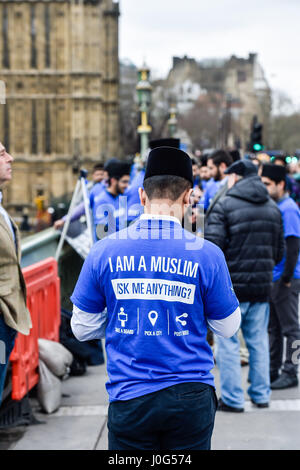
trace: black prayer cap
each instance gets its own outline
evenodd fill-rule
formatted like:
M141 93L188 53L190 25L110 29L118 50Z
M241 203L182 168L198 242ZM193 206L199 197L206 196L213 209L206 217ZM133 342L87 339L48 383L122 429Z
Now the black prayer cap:
M286 179L286 169L284 166L272 164L264 164L262 168L262 172L261 176L267 177L276 182L277 183L281 181L285 181Z
M161 139L151 140L149 143L150 149L154 149L155 148L164 146L171 147L180 148L180 139L176 138L163 138Z
M258 171L257 166L252 163L251 161L247 160L238 160L233 163L226 169L224 173L226 174L230 174L234 173L243 177L246 177L256 175Z
M108 165L107 169L109 176L109 178L114 178L119 179L123 177L125 175L129 175L130 173L130 164L128 163L117 161L113 161Z
M188 154L181 150L173 147L166 146L162 147L158 147L151 150L149 154L146 167L144 180L153 176L178 176L184 178L193 184L192 161Z
M113 164L118 163L120 163L120 160L115 157L113 157L111 158L105 162L104 166L104 170L109 171L109 167Z

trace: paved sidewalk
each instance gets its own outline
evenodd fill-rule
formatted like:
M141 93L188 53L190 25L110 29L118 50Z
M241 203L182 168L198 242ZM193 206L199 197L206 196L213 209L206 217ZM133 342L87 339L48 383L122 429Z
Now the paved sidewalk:
M59 410L51 415L40 413L38 404L36 400L32 400L35 417L44 424L30 426L18 430L19 435L11 436L10 450L107 450L107 414L108 400L105 387L106 377L105 366L88 367L86 375L79 377L71 377L63 382L63 393L62 404ZM300 387L287 390L273 392L271 405L270 409L257 409L247 400L246 405L246 412L238 414L218 412L216 416L215 427L212 443L212 448L216 450L226 449L241 450L251 449L255 450L300 449ZM248 367L242 367L244 387L247 390L247 381ZM216 387L219 396L218 371L215 367Z

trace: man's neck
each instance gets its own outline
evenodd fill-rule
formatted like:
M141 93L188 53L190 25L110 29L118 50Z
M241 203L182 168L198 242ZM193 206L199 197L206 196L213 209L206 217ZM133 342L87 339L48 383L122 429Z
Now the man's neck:
M288 198L289 196L288 192L283 192L285 193L280 194L278 199L277 202L279 203Z
M107 193L108 192L113 196L115 197L119 195L120 194L116 191L117 190L111 187L108 187L107 189Z
M180 222L182 219L182 210L181 205L175 203L168 200L161 200L157 199L159 200L151 200L151 203L146 205L144 209L144 214L147 215L152 216L150 215L159 216L174 217L178 219Z

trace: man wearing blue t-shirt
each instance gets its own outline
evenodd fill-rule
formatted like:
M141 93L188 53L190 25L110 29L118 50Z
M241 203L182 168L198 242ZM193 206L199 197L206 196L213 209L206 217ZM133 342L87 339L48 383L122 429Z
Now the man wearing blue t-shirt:
M183 151L170 147L161 147L151 150L147 163L143 187L139 191L144 214L127 228L109 236L95 244L85 262L71 299L74 305L71 325L75 336L82 341L94 338L106 337L108 381L106 385L110 402L108 416L109 450L210 449L210 445L217 402L211 370L214 366L213 354L206 340L208 324L217 335L228 337L236 332L240 323L240 313L239 304L234 292L224 256L217 246L182 229L182 220L192 192L193 180L190 157Z
M114 161L109 166L107 169L109 177L108 183L108 187L103 190L90 199L90 204L92 211L95 230L95 239L97 240L102 238L107 235L126 227L127 219L127 208L125 198L120 198L125 192L129 184L130 165L124 162Z
M271 164L265 164L262 171L262 181L266 186L271 197L276 201L282 215L286 245L286 253L281 262L275 266L273 273L273 284L270 308L269 335L270 341L270 357L271 389L283 389L298 386L298 361L293 360L293 355L300 343L300 336L298 306L298 298L300 290L300 257L299 253L300 241L300 212L298 206L286 192L286 169L282 166ZM286 347L285 360L283 364L283 350L284 338L286 338Z
M231 155L224 150L220 149L208 156L207 162L207 166L213 179L212 183L208 184L204 196L204 210L207 211L210 205L218 191L226 184L227 180L227 176L225 172L230 165L231 165L233 161Z
M143 168L139 168L134 177L130 183L130 185L127 189L124 194L127 198L127 222L131 222L139 216L140 216L143 211L143 209L140 203L139 194L139 187L142 187L143 185L144 176L145 172Z

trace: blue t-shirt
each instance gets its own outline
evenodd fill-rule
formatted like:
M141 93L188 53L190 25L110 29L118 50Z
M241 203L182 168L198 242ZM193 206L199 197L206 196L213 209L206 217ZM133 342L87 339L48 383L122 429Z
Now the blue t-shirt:
M201 181L201 180L199 175L198 175L194 178L193 187L194 188L198 186L198 185Z
M281 200L278 204L282 217L284 229L284 234L285 238L291 236L300 237L300 213L299 209L297 205L292 198L288 197ZM276 265L273 271L273 281L277 281L283 273L285 264L286 257L284 256L280 263ZM300 253L298 259L295 269L294 273L293 278L300 279Z
M213 180L209 179L211 180L201 180L202 187L203 191L205 191L207 187L211 182Z
M98 195L94 197L93 205L92 209L93 213L93 218L95 230L96 232L98 226L107 226L107 234L110 234L121 229L126 227L127 221L127 213L126 198L121 195L115 196L105 189L98 194ZM97 237L96 240L99 238L101 237Z
M221 182L219 181L214 181L214 180L207 184L206 189L204 195L204 208L205 212L207 210L209 206L211 201L219 189Z
M94 206L100 195L104 190L106 186L106 183L102 181L100 182L95 184L91 190L90 193L89 197L90 201L90 206L93 211Z
M200 382L215 385L211 370L214 366L212 350L206 340L207 330L207 319L223 319L233 313L239 304L234 292L223 253L217 246L184 230L178 222L166 220L149 220L142 217L126 229L116 233L96 243L85 261L73 294L71 300L79 309L91 313L100 313L107 306L106 342L108 381L106 385L110 401L131 399L143 395L183 382Z
M143 183L145 172L145 170L141 170L136 173L134 178L133 178L129 187L124 194L127 198L127 221L131 221L135 219L140 216L143 212L143 207L140 203L139 192L139 187L143 187Z

